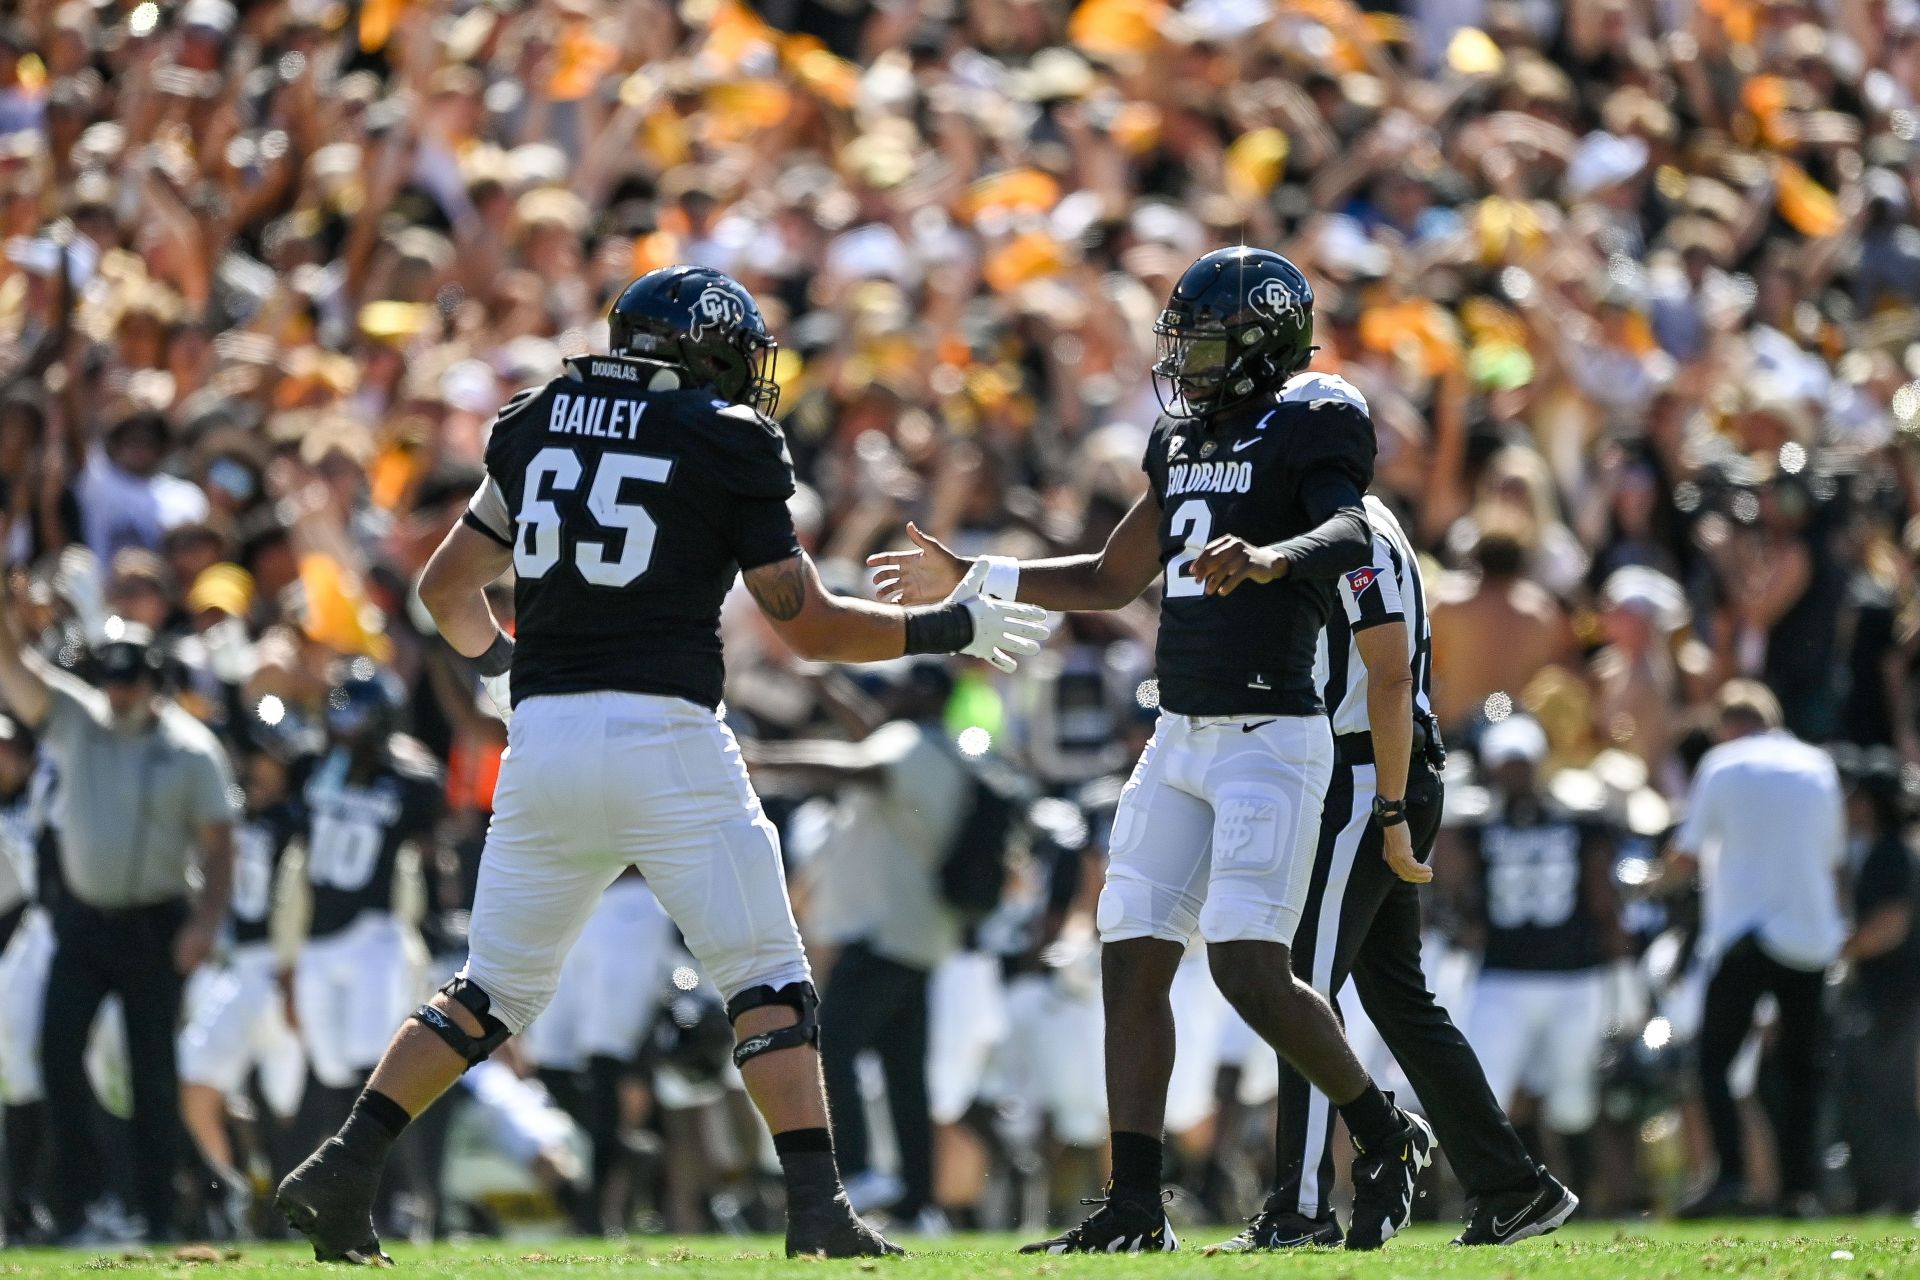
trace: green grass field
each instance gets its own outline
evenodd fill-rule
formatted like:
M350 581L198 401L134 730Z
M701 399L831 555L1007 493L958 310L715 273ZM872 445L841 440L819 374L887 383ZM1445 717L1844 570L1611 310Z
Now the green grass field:
M1690 1226L1597 1224L1572 1226L1551 1237L1500 1250L1455 1250L1446 1245L1449 1232L1423 1227L1372 1256L1329 1251L1248 1257L1202 1257L1197 1251L1150 1257L1028 1258L1013 1254L1013 1238L971 1235L923 1244L907 1261L857 1262L785 1261L773 1239L647 1238L624 1243L557 1241L543 1245L494 1242L426 1249L392 1248L399 1267L420 1277L631 1277L651 1275L738 1280L801 1275L821 1280L889 1272L932 1280L1024 1280L1029 1277L1096 1277L1107 1280L1141 1277L1277 1275L1344 1280L1426 1280L1430 1277L1488 1280L1551 1275L1557 1280L1701 1280L1705 1277L1890 1280L1920 1277L1920 1234L1894 1220L1818 1224L1750 1222ZM221 1252L207 1249L124 1253L0 1252L0 1276L74 1275L102 1271L258 1280L315 1270L309 1255L291 1245L263 1245ZM1193 1244L1218 1238L1202 1229Z

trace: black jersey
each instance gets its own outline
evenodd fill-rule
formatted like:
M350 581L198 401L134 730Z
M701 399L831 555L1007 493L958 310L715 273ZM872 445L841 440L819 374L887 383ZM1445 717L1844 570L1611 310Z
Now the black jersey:
M1314 675L1316 647L1333 605L1333 581L1290 576L1268 584L1247 583L1225 596L1207 596L1189 569L1211 540L1230 534L1260 546L1305 534L1335 513L1325 495L1338 490L1356 504L1371 481L1376 442L1364 399L1349 383L1326 374L1302 374L1289 381L1274 399L1231 410L1204 423L1162 416L1153 430L1143 465L1162 508L1160 535L1163 599L1156 658L1161 705L1174 713L1310 715L1323 710Z
M494 424L485 459L490 479L466 514L469 525L513 548L517 645L510 679L514 700L544 694L613 690L681 697L713 708L721 700L723 680L719 611L738 571L791 557L800 551L786 502L795 490L792 468L780 427L749 407L731 405L699 390L648 391L657 369L640 361L604 356L568 360L568 373L509 402Z
M1606 856L1608 841L1604 828L1554 805L1494 816L1478 832L1481 901L1484 907L1486 934L1483 967L1488 970L1571 971L1600 967L1606 959L1597 913L1603 905L1592 902L1585 859Z
M230 910L232 915L233 941L238 946L263 941L268 938L273 888L284 852L303 826L298 804L288 799L247 815L233 829L234 861Z
M343 930L363 912L392 910L398 857L403 845L431 837L445 809L439 770L421 747L397 738L385 758L364 777L354 778L347 753L338 749L312 763L299 785L307 839L307 873L312 895L311 936L322 937Z

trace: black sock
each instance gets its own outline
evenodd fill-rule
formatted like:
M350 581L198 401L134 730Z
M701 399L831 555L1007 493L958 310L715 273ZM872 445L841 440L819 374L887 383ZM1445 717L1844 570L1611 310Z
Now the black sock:
M413 1118L394 1100L369 1087L363 1090L354 1103L348 1118L336 1135L342 1146L371 1163L382 1163L396 1140Z
M1400 1114L1391 1101L1370 1080L1358 1097L1337 1107L1350 1132L1363 1150L1378 1150L1398 1137L1404 1127Z
M830 1132L826 1127L788 1130L773 1135L774 1146L782 1168L790 1209L804 1208L835 1199L841 1190Z
M1115 1131L1112 1135L1112 1186L1114 1192L1127 1198L1158 1197L1161 1191L1164 1156L1164 1142L1162 1138L1135 1132Z

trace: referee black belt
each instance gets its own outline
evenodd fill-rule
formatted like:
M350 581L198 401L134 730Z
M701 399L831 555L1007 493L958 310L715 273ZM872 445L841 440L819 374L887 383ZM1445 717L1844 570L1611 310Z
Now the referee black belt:
M1375 764L1374 746L1371 733L1364 731L1333 736L1337 762L1350 767ZM1419 762L1426 758L1431 744L1429 727L1417 720L1413 724L1410 757L1410 762Z

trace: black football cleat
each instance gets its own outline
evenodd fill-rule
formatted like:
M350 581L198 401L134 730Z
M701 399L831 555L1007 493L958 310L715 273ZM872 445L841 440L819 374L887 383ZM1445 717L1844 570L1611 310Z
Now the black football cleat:
M1475 1199L1465 1228L1452 1243L1463 1246L1502 1246L1548 1234L1562 1225L1579 1206L1579 1198L1550 1174L1543 1170L1534 1189L1487 1195Z
M1205 1255L1278 1251L1296 1248L1337 1247L1343 1243L1344 1234L1336 1219L1331 1216L1324 1219L1310 1218L1294 1210L1281 1210L1268 1206L1248 1221L1247 1226L1231 1239L1207 1247L1202 1251Z
M1110 1186L1106 1198L1085 1199L1081 1203L1099 1207L1078 1225L1056 1237L1022 1246L1020 1254L1114 1253L1173 1252L1179 1249L1179 1240L1166 1213L1163 1198L1116 1197Z
M372 1221L372 1208L381 1170L356 1158L336 1138L330 1138L280 1184L274 1203L291 1227L309 1239L318 1262L342 1262L354 1265L393 1266L392 1260L382 1249Z
M904 1256L905 1250L887 1240L854 1213L842 1191L838 1196L806 1209L789 1210L786 1240L786 1257L850 1258L861 1257Z
M1375 1250L1410 1222L1418 1174L1430 1164L1439 1143L1430 1127L1421 1117L1402 1111L1406 1124L1399 1137L1370 1152L1355 1141L1356 1157L1353 1163L1354 1203L1345 1243L1349 1250Z

